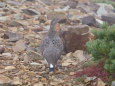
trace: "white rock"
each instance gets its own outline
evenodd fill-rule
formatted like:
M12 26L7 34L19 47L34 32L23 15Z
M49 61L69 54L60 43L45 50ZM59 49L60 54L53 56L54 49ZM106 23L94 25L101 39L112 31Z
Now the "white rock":
M7 77L3 75L0 75L0 86L1 84L10 83L11 82L10 78Z
M86 59L84 55L82 50L78 50L74 52L73 55L74 57L78 58L80 62L83 61L87 60Z
M4 68L6 69L4 70L12 70L16 68L13 66L8 66Z
M42 65L42 64L34 62L33 62L29 64L33 65Z
M115 86L115 81L112 81L112 85L110 86Z
M0 22L3 22L9 20L11 18L8 16L3 16L1 17L0 18Z
M34 84L34 86L43 86L43 83L41 82Z
M10 57L12 56L11 53L2 53L3 56Z
M97 11L97 15L100 17L103 15L107 14L111 12L113 11L111 10L115 9L111 6L113 5L103 3L99 3L97 4L101 6L100 7Z

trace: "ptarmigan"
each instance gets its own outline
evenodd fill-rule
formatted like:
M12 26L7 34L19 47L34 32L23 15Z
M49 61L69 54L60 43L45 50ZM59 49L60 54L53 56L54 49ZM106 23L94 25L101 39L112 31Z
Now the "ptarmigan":
M57 62L61 55L63 50L63 43L57 31L56 30L56 25L59 21L59 19L55 18L51 21L51 23L50 28L48 33L44 39L41 46L41 51L43 56L46 60L48 62L49 68L50 71L54 71L54 70L56 66Z

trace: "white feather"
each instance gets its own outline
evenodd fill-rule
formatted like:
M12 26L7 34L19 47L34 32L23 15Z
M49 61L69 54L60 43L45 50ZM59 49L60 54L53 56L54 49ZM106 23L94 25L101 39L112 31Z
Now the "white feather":
M50 66L50 68L53 68L54 67L51 63Z

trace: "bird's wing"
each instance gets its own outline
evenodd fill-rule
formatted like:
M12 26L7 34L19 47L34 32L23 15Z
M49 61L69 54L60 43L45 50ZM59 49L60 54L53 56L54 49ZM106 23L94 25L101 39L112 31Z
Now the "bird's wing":
M56 41L54 41L55 43L55 47L61 51L63 50L63 43L60 37L58 36L56 36L54 40Z
M61 51L52 45L50 43L49 47L44 50L43 55L44 57L48 63L48 64L52 64L55 65L60 57L61 55Z
M40 47L41 52L44 53L42 52L46 49L45 48L49 47L50 41L49 37L46 37L42 42L41 46Z

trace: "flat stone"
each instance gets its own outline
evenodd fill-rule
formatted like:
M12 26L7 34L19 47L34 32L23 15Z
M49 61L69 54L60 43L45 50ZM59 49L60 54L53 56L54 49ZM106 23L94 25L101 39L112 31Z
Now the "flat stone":
M14 70L16 68L13 66L9 66L5 67L5 70Z
M85 47L87 41L89 40L89 27L86 25L65 25L67 26L63 26L60 33L61 38L63 39L65 50L64 50L66 53L73 52L77 50L85 50L86 49L86 45Z
M51 20L54 18L62 19L66 19L67 16L66 16L65 12L59 12L53 11L55 12L51 12L47 13L47 17L50 21Z
M23 5L21 3L16 1L6 0L7 3L13 5Z
M5 50L6 49L2 46L0 46L0 53L3 53Z
M0 19L1 22L4 22L10 19L10 17L8 16L1 16Z
M78 58L80 62L87 60L86 59L84 55L82 50L78 50L74 52L73 55L74 57Z
M23 38L23 35L18 33L10 32L5 32L3 36L3 38L8 39L8 41L13 42L15 42Z
M112 82L111 86L115 86L115 81L112 81Z
M78 1L68 1L64 3L64 6L69 6L71 8L76 8L76 7L78 3Z
M12 27L23 26L25 26L23 24L19 22L14 20L14 21L9 22L9 24L8 25Z
M4 3L0 2L0 8L5 7L7 5Z
M2 53L3 56L7 57L11 57L13 55L10 53Z
M82 24L85 24L90 26L99 27L99 26L94 16L86 16L81 19Z
M0 85L4 86L8 86L9 85L5 85L3 84L7 84L11 82L10 78L9 78L5 76L0 74Z
M35 16L33 15L38 15L35 11L28 9L22 9L23 12L28 15Z
M109 13L111 14L102 15L102 20L110 24L115 24L115 13Z
M21 52L25 50L26 49L26 45L24 41L22 40L18 40L20 41L17 41L15 46L13 46L13 51L16 52Z
M112 5L104 3L98 3L99 7L100 6L98 10L97 11L97 15L101 17L101 16L109 13L113 13L113 9L114 9Z

